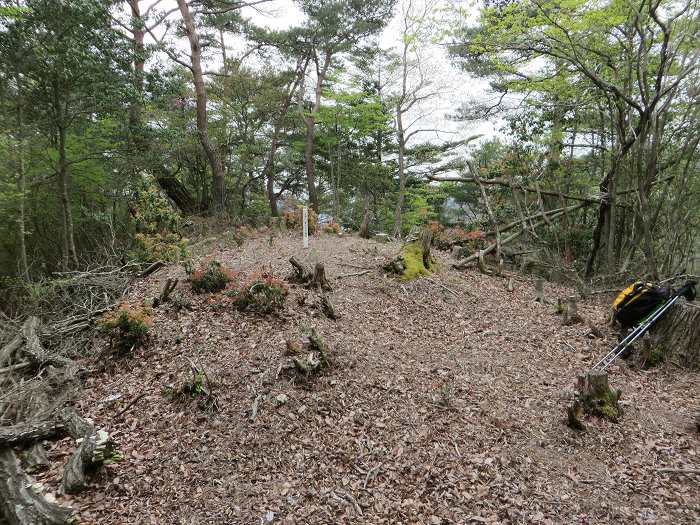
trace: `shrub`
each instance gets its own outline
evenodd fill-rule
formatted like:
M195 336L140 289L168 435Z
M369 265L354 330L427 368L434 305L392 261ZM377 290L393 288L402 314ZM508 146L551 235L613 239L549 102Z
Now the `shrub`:
M120 305L114 310L104 315L99 322L100 328L109 335L111 344L115 345L121 351L128 351L142 344L146 339L152 325L152 311L150 308L133 306L125 303Z
M337 222L333 221L323 225L323 231L327 233L334 234L340 234L342 230L341 226Z
M135 238L136 244L130 255L139 261L148 262L162 261L166 262L177 261L186 258L188 254L187 247L187 241L176 234L172 233L136 233Z
M297 206L294 210L284 211L284 217L285 223L288 229L302 231L303 227L303 206ZM318 216L312 208L308 208L308 212L309 234L312 234L316 232L318 227Z
M156 185L151 185L141 192L132 207L137 234L135 236L135 246L129 254L136 259L144 262L167 261L176 261L187 256L186 241L179 233L181 218L177 211Z
M433 232L433 245L437 248L443 250L449 250L455 245L467 246L472 251L483 248L484 242L486 238L485 234L480 230L468 231L463 228L457 227L445 228L436 223L431 223L429 226Z
M206 265L195 271L190 274L190 280L193 291L197 293L215 293L223 290L236 277L236 273L224 267L217 261L213 260Z
M253 274L247 278L236 283L227 291L227 295L232 299L234 306L240 310L251 310L261 313L269 313L283 308L286 297L288 293L288 288L285 282L275 276L270 272L263 272Z

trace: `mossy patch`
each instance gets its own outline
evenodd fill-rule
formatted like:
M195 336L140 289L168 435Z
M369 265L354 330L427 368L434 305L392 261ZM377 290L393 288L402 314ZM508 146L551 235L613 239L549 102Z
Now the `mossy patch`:
M428 276L433 272L424 266L422 258L422 249L419 242L405 244L403 251L403 258L405 269L400 277L404 280L412 280L422 276Z

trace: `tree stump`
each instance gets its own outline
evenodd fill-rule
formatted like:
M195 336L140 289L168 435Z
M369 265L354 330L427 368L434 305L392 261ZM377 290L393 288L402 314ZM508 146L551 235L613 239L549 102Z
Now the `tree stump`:
M289 261L293 268L293 273L288 279L289 281L306 286L306 287L319 289L325 291L330 291L332 288L326 276L324 264L319 261L312 270L292 256Z
M578 313L577 304L577 300L576 296L570 296L567 300L566 306L564 310L564 317L563 324L568 326L574 324L579 323L583 321L582 317Z
M514 290L514 281L513 277L510 277L508 280L506 290L507 288L507 291L512 293Z
M667 361L672 362L682 367L692 369L700 369L700 304L681 298L656 324L651 331L649 341L649 352L659 361Z
M546 304L546 298L544 292L544 278L536 278L535 281L535 302L538 302L542 304Z
M568 409L568 423L570 427L585 431L583 415L591 415L617 422L624 413L618 402L621 396L621 390L612 390L609 386L607 372L592 371L577 378L577 393L575 401Z

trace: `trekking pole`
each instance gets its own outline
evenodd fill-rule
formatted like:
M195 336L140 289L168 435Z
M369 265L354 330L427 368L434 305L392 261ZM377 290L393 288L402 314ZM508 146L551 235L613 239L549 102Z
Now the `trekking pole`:
M631 332L605 356L595 364L592 368L594 370L604 371L635 341L651 328L651 326L667 312L675 303L679 299L680 295L675 295L673 297L656 310L641 324Z

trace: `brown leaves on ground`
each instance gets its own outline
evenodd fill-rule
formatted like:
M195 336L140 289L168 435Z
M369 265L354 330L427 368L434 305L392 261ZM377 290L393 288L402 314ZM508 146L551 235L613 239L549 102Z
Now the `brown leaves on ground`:
M330 296L342 319L330 321L314 307L313 292L293 286L283 312L268 316L250 315L180 287L177 292L191 301L191 310L164 306L156 310L150 345L117 362L105 374L89 378L78 409L109 430L126 459L107 468L90 491L74 499L83 523L115 524L416 523L430 524L475 523L696 523L700 512L700 477L658 471L663 468L696 468L700 464L699 441L691 422L698 395L698 373L674 369L643 371L613 366L610 383L624 390L625 416L619 424L592 420L585 435L566 428L565 411L575 379L615 342L605 326L606 306L581 300L578 310L604 330L606 339L589 339L586 325L561 326L551 307L534 307L532 282L517 277L515 291L507 292L504 279L450 270L446 260L431 278L405 282L373 272L345 279L333 279L353 267L378 267L400 247L347 237L314 236L310 253L303 250L300 239L282 236L270 248L267 238L247 241L242 248L222 249L212 255L228 267L249 273L265 266L284 276L290 256L322 261L335 290ZM286 356L285 338L313 325L333 350L334 365L311 382L298 383L277 373ZM190 361L198 362L216 378L219 412L207 413L165 400L160 392ZM152 296L166 277L182 277L176 268L165 269L136 285L129 300ZM145 390L148 394L116 421L112 416ZM546 284L546 295L567 297L572 291ZM50 454L66 455L60 442ZM50 470L43 480L53 483Z

